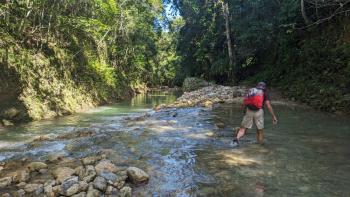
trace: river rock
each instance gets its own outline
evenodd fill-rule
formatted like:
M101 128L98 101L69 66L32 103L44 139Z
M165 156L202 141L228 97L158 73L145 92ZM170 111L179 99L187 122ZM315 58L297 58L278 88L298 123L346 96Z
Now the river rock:
M61 193L61 185L55 185L57 186L53 186L52 189L55 195L55 196L59 196L57 195Z
M105 193L107 195L112 195L117 196L119 193L119 191L115 188L112 186L108 186Z
M102 171L99 175L105 179L109 182L113 183L117 181L118 179L117 175L113 173L106 171Z
M88 190L89 184L88 183L84 181L80 181L79 184L80 191L87 191Z
M95 167L95 171L96 169L97 174L99 174L104 171L112 172L113 173L117 172L118 169L117 168L111 161L107 160L104 160L100 161Z
M88 166L86 166L86 168L78 173L80 180L87 181L85 182L90 182L94 180L97 174L95 170L95 167L90 165Z
M25 195L25 191L22 189L18 190L16 193L16 197L24 197Z
M81 193L73 195L72 197L86 197L87 193L86 195L86 192L81 192Z
M44 192L44 189L43 184L28 184L24 187L24 191L27 193L32 193L38 195Z
M80 189L79 184L78 177L74 176L75 177L71 177L63 181L61 186L61 190L60 192L62 195L71 196L79 192Z
M38 171L42 169L47 169L48 166L46 166L48 165L42 162L33 162L31 163L27 166L27 167L30 173L31 172Z
M27 171L23 170L19 171L18 170L13 178L13 180L15 183L26 182L30 179L29 173Z
M60 161L65 157L64 153L60 153L62 154L52 154L47 157L47 161L52 163Z
M103 177L97 176L99 177L96 177L93 183L94 188L99 190L101 191L105 191L107 187L107 183L106 179L103 178Z
M123 187L120 191L120 197L131 197L132 195L132 189L131 188L126 186L127 187Z
M55 193L53 186L54 187L56 183L57 182L53 180L49 180L45 182L44 187L44 193L46 196L47 197L54 197L60 192Z
M11 197L11 194L7 193L5 193L0 196L2 197Z
M9 186L12 182L13 181L12 177L3 177L5 178L1 178L0 181L0 188L4 188Z
M73 169L66 167L60 167L56 169L52 172L52 174L56 179L58 183L61 183L66 179L72 176L75 172Z
M138 184L136 183L147 182L149 179L149 175L147 173L140 169L135 167L129 167L127 170L127 174L129 178L133 183Z
M14 123L9 120L3 119L2 122L3 125L6 126L14 126Z
M17 187L18 188L23 189L26 185L26 183L24 182L22 182L16 185Z
M95 163L101 159L101 157L94 156L92 157L88 157L81 159L82 162L84 166L90 165L94 165Z
M48 197L55 197L55 194L53 190L53 186L49 185L45 186L44 187L44 194Z
M86 197L99 197L103 194L98 190L94 189L93 185L90 185L87 193Z

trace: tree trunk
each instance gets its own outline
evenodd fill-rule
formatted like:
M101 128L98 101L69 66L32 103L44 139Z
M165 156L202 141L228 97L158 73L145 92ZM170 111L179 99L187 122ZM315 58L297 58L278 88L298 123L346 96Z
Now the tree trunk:
M233 83L236 83L236 75L235 56L235 50L234 46L233 39L231 39L230 23L229 18L229 12L228 3L226 3L222 1L223 11L224 15L226 32L226 36L228 48L229 61L230 71L229 77L231 78Z
M306 25L312 24L311 23L311 22L308 17L305 9L305 4L304 0L301 0L301 10L302 16Z

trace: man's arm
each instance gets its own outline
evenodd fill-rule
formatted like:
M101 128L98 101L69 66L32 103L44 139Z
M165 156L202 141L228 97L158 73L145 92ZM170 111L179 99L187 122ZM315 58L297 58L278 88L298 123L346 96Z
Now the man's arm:
M268 99L265 103L267 107L268 110L272 116L273 120L272 118L273 124L277 124L277 118L275 114L274 113L273 109L269 100Z

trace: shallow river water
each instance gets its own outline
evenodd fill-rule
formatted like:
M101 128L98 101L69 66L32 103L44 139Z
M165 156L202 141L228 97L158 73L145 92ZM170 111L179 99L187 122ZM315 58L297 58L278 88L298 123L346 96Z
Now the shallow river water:
M121 165L135 166L145 170L151 178L148 184L135 187L133 191L134 196L273 196L279 197L288 196L350 196L350 118L333 115L302 108L283 105L275 106L279 121L279 125L272 125L270 115L266 114L265 145L255 145L255 130L249 131L239 147L232 147L230 143L232 139L232 128L239 126L243 114L239 106L224 104L212 110L201 108L171 109L154 112L151 107L161 103L171 103L176 99L176 95L172 94L153 93L148 95L140 95L130 101L97 108L88 112L56 119L36 122L20 126L0 130L0 161L19 159L24 157L44 161L49 155L60 154L76 158L92 155L106 149L114 151L110 159ZM78 131L89 131L98 133L92 137L66 138L59 140L41 141L33 144L33 139L39 135L58 136Z

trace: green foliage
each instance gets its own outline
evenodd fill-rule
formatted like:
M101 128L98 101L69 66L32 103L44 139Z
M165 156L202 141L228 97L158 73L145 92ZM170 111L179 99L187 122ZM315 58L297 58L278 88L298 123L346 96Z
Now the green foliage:
M306 5L306 14L314 24L307 25L301 13L300 1L275 1L263 0L259 1L253 0L241 1L236 0L232 1L222 1L229 3L231 34L233 38L237 64L239 68L238 78L242 80L255 75L250 81L256 81L260 80L267 81L273 86L281 87L289 97L300 100L323 110L336 111L349 111L350 107L349 97L350 93L349 69L350 55L349 51L350 46L349 23L348 17L350 4L322 2L317 8L311 3ZM182 79L187 76L194 76L216 81L220 83L226 83L230 81L229 77L230 69L228 65L228 56L223 13L220 1L182 0L178 0L174 2L186 22L180 33L180 38L178 50L182 57L181 65L178 74Z
M12 75L18 76L17 86L18 94L6 98L11 104L10 100L17 100L24 105L30 118L37 119L73 112L87 106L109 102L115 99L125 97L133 87L146 83L150 85L161 83L171 84L179 58L175 55L176 33L166 33L162 34L158 24L164 14L163 4L162 0L96 0L90 1L58 0L32 0L30 1L7 1L0 4L0 64L2 71L13 74L4 76L3 80L10 80ZM2 92L7 92L9 88L5 87ZM5 97L1 96L0 100Z

